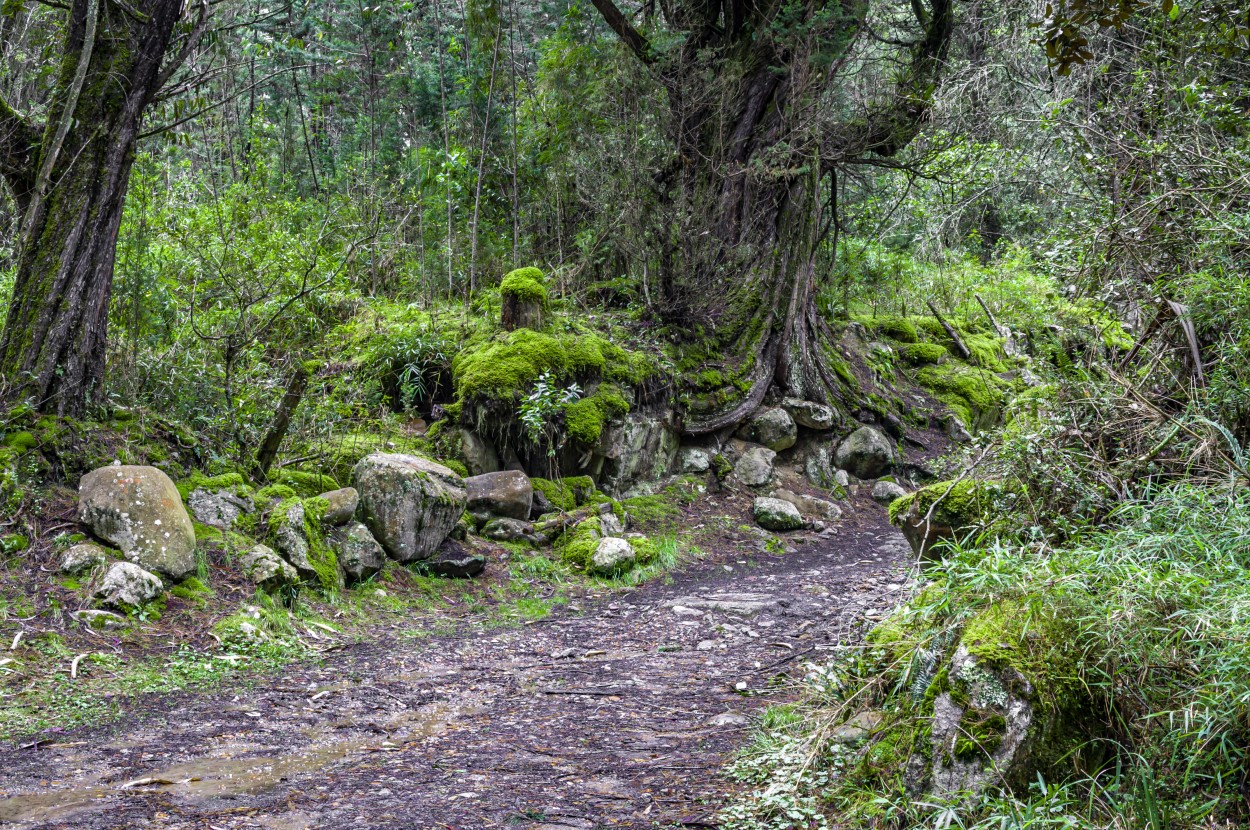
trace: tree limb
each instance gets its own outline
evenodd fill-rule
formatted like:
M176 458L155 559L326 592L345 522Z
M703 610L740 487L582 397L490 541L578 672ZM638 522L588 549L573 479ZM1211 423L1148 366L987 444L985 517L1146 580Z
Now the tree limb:
M192 51L197 47L208 28L209 16L209 5L208 0L201 0L199 18L191 30L178 53L168 61L166 65L161 70L154 87L158 91L165 85L185 62Z
M906 147L918 133L931 105L932 92L944 63L954 26L953 0L932 0L926 11L917 0L913 4L917 19L925 33L912 47L910 63L896 84L896 91L889 104L870 111L866 117L837 125L826 136L822 150L823 164L827 168L846 163L870 153L885 157L893 156Z
M610 0L590 0L608 25L643 63L651 63L653 59L650 43L629 21L615 4Z

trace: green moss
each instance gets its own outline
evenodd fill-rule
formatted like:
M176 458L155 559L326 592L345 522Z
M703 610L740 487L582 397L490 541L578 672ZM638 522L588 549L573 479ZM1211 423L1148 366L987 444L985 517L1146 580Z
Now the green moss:
M629 353L599 335L583 330L560 333L537 332L527 329L519 329L481 342L469 344L457 355L452 364L456 392L461 401L488 398L516 398L525 393L543 373L549 372L561 381L575 377L585 379L598 377L637 384L659 369L652 357L639 353Z
M192 576L186 578L180 583L170 588L170 594L179 598L202 606L206 604L206 598L214 594L213 590L196 577Z
M629 405L621 389L613 384L603 383L592 394L564 407L566 429L570 437L583 444L590 445L596 443L599 439L604 425L613 418L629 413Z
M936 364L948 356L947 348L939 344L927 343L913 343L903 347L900 351L902 358L908 363L914 365L921 365Z
M308 472L296 469L282 468L271 479L276 484L285 485L294 491L296 495L303 497L309 497L340 488L340 484L333 477L320 473Z
M926 366L917 372L917 382L950 408L971 431L994 424L998 421L1006 396L1007 384L991 372L984 369L975 369L961 363L951 362L942 365Z
M23 431L7 434L4 440L4 445L14 450L19 454L27 452L38 446L39 440L31 432Z
M184 502L189 498L190 493L201 489L213 492L230 489L241 495L246 495L251 492L251 488L242 475L236 472L223 474L210 477L196 470L187 478L175 484Z
M547 292L543 273L539 269L532 267L525 267L509 272L502 280L499 289L501 295L509 295L526 302L547 303Z
M18 533L13 533L0 536L0 552L7 554L18 553L27 550L30 546L30 542L29 537L24 534Z
M718 480L725 480L733 471L733 464L724 454L718 453L713 456L711 462L712 470Z
M874 322L874 328L886 336L900 342L913 344L919 341L919 336L915 324L906 317L896 316L878 318Z
M1000 338L983 334L966 334L962 339L972 354L978 366L992 372L1001 372L1006 371L1007 367L1001 359L1003 355L1002 348L1003 342Z
M559 550L561 560L568 564L585 569L590 563L602 534L601 519L596 516L584 520L576 525L572 532L565 533L561 539Z
M290 486L282 484L272 484L260 489L256 493L256 502L261 503L273 501L282 501L298 497L298 494Z
M674 519L680 516L681 512L669 494L656 494L654 495L638 496L623 500L622 504L628 514L638 523L655 528L663 527L672 523Z
M541 492L556 509L567 512L589 503L602 503L612 500L597 490L593 481L589 476L566 477L555 481L541 478L530 479L535 491Z
M461 477L465 477L469 476L469 472L465 464L458 460L454 459L441 459L437 461Z
M957 758L968 761L989 757L1000 747L1005 734L1007 724L1004 716L996 712L969 707L964 712L959 723L953 754Z
M998 486L991 483L972 479L967 479L960 481L946 481L929 485L892 502L888 509L890 523L898 526L914 510L915 515L924 516L937 503L932 519L936 524L945 525L957 530L985 524L1001 491Z

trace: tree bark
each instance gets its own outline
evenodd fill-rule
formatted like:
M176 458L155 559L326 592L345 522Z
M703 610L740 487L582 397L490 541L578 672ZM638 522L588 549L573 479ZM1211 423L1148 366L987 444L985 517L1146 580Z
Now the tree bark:
M182 0L74 0L66 27L61 67L46 126L40 131L7 106L0 107L0 170L25 207L13 296L0 340L0 375L9 385L0 391L4 403L32 400L40 411L79 415L103 382L108 311L117 239L130 172L143 114L173 67L162 66L184 6ZM27 145L24 158L13 145Z
M910 4L920 36L906 48L892 94L862 117L834 123L822 112L823 98L866 24L867 0L809 0L788 4L753 4L731 0L661 3L667 24L686 35L672 54L659 54L610 0L594 0L594 5L630 52L654 67L667 92L676 157L664 198L671 230L656 257L660 265L660 311L675 328L689 331L701 326L710 331L716 354L735 364L733 376L745 390L737 400L687 408L683 428L690 434L708 433L741 421L776 386L782 394L828 403L841 386L822 355L830 335L815 303L820 287L815 258L822 234L823 175L869 155L892 156L919 133L953 28L951 0L915 0Z

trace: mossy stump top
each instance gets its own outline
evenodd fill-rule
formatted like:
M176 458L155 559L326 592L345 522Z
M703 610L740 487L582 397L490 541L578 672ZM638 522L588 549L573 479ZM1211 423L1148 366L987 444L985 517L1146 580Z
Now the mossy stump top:
M527 267L512 271L504 277L500 285L501 305L501 324L504 329L510 331L518 328L541 329L543 322L543 311L547 301L547 293L543 274L538 268Z

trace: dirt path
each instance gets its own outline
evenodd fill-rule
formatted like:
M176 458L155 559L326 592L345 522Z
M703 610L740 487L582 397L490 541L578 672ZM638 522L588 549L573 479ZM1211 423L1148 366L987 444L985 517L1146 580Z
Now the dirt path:
M0 826L97 828L489 828L710 827L731 786L718 771L747 735L749 713L791 694L773 680L842 643L857 641L862 625L896 602L910 561L906 545L873 505L866 505L833 536L791 537L792 554L722 549L664 583L575 602L544 621L517 629L461 632L448 637L357 644L316 664L298 664L245 690L176 695L111 727L67 735L51 748L0 747L0 812Z

